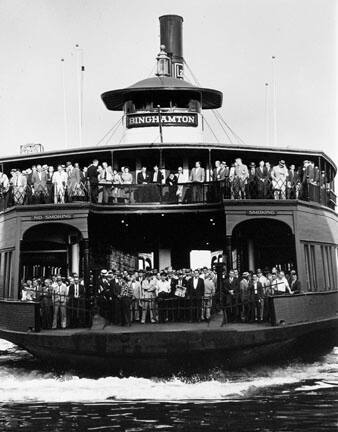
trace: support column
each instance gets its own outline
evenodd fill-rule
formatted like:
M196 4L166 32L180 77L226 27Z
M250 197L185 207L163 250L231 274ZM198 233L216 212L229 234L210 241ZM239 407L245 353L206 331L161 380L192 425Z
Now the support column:
M12 253L12 263L11 263L13 271L11 275L10 286L8 287L9 291L10 297L14 299L18 299L19 292L20 288L20 266L21 244L21 218L17 217L17 228L15 242L15 249Z
M183 162L183 172L186 178L189 179L189 162L187 157L184 157Z
M80 247L79 243L75 243L71 245L71 269L72 273L74 273L79 274L80 256Z
M232 236L230 235L226 235L225 244L225 248L226 264L226 268L228 274L230 270L231 270L233 265L232 258Z
M255 271L255 267L254 248L254 243L253 239L248 239L247 245L248 247L248 270L253 271Z
M87 239L83 239L82 243L83 249L84 273L83 275L84 279L84 284L87 294L88 295L92 294L89 291L90 284L90 272L89 253L89 240Z

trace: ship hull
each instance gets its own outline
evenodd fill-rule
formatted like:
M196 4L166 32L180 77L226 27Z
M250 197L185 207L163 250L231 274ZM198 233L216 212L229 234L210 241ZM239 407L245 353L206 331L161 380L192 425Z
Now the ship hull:
M193 372L218 367L233 369L256 363L265 364L274 360L291 359L307 351L313 353L329 347L338 339L338 317L293 325L270 327L263 325L249 325L235 324L220 328L201 325L194 328L175 326L155 326L137 326L128 329L108 327L102 330L89 330L91 329L46 331L39 333L28 333L0 330L0 337L10 341L26 350L44 362L58 368L84 370L97 374L122 372L140 375L159 374L167 374L186 371Z

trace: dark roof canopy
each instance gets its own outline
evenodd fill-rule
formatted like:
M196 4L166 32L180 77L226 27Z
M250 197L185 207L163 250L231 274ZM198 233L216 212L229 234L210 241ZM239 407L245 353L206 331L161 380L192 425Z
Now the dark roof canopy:
M166 93L170 92L177 93L196 93L202 104L202 109L215 109L221 107L223 96L222 92L212 89L198 87L186 81L170 77L154 77L145 79L134 84L127 88L114 90L103 93L101 97L107 109L115 111L123 110L123 104L138 92L139 97L142 93L147 94L155 92L158 93Z

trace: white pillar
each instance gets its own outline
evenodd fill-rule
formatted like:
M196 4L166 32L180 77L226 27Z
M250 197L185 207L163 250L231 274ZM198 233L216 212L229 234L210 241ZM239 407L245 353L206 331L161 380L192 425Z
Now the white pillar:
M190 175L189 168L189 162L187 157L185 157L183 161L183 172L186 178L189 179L189 173Z
M248 263L249 267L248 270L253 271L255 271L255 266L254 249L254 243L253 239L248 239Z
M72 250L72 254L71 269L72 274L74 273L79 274L80 255L80 250L79 243L75 243L71 245Z

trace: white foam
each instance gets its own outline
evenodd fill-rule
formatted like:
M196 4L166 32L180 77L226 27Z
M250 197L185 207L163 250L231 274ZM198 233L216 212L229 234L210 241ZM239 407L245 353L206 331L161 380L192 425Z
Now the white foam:
M181 401L214 401L241 398L249 396L263 388L300 383L299 391L309 391L314 390L315 386L329 386L338 385L338 349L327 356L320 362L311 365L297 364L283 368L266 368L239 374L235 378L227 379L223 372L218 372L203 380L196 378L189 381L175 377L167 380L151 379L131 377L127 378L109 377L96 379L82 378L66 374L60 378L52 374L43 374L37 371L31 372L23 370L0 367L0 402L8 402L12 401L21 402L27 401L56 402L102 402L111 399L133 401L141 400L174 402ZM316 383L312 386L306 386L305 380L311 380ZM1 340L0 350L3 345Z

